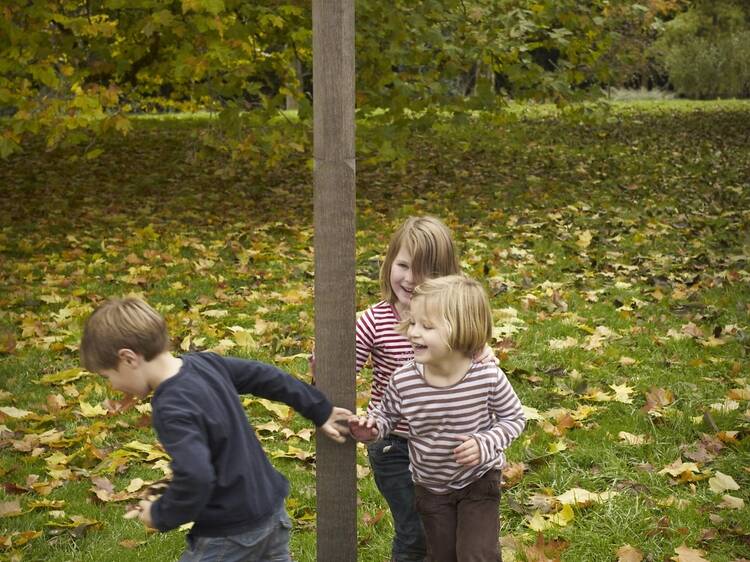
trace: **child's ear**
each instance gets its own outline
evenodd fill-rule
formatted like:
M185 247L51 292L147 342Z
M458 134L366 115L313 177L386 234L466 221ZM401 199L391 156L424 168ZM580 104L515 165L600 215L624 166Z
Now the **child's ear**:
M132 350L127 348L123 348L117 351L118 359L126 364L131 367L136 367L139 362L139 356Z

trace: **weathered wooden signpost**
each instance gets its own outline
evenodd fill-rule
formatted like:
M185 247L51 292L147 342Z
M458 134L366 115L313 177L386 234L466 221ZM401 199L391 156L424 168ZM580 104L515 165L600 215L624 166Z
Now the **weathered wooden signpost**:
M355 410L355 339L354 335L355 309L355 128L354 0L313 0L314 191L315 305L316 382L319 388L329 396L336 405ZM351 440L342 446L326 439L318 439L317 447L317 560L323 562L355 562L357 542L356 493L356 448Z

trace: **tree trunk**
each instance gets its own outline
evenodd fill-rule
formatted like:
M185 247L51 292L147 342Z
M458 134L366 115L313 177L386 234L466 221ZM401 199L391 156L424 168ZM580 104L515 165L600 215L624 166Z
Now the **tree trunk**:
M315 322L316 384L337 405L355 411L355 243L354 26L354 0L313 0L314 172L315 286ZM353 440L342 446L321 437L317 442L317 560L328 562L357 562L356 469L356 449Z

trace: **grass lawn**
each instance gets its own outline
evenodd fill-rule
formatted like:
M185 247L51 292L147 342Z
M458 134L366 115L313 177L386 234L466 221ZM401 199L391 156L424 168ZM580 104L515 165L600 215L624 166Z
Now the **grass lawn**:
M750 557L750 321L750 102L692 103L674 101L619 103L597 121L584 112L559 118L551 111L513 110L503 119L476 119L463 127L442 126L414 137L406 170L363 164L358 171L357 295L359 309L378 300L378 261L396 224L411 214L435 214L456 232L465 271L485 282L494 308L496 354L527 409L528 427L511 449L501 510L504 560L605 561L623 559L730 562ZM88 561L175 560L184 546L184 530L152 535L122 514L151 484L164 478L168 464L148 425L149 403L135 403L105 388L102 380L79 370L77 350L82 320L103 296L141 294L168 317L175 350L211 349L273 362L308 381L307 355L313 347L313 243L311 178L304 160L270 172L199 156L195 134L206 123L203 119L139 120L128 138L107 140L101 157L86 161L73 152L34 146L0 165L0 481L0 560ZM244 403L274 463L292 482L288 508L295 521L292 548L296 561L315 561L314 437L306 420L248 396ZM393 523L360 453L359 551L362 562L387 560ZM366 405L369 373L358 376L359 406Z

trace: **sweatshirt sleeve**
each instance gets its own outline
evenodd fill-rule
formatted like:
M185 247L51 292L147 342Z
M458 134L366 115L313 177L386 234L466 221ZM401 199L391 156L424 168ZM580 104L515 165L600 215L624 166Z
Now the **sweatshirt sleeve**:
M164 494L152 505L151 514L153 525L160 531L168 531L188 522L195 520L208 502L215 484L216 476L206 436L191 415L178 407L165 406L154 412L154 427L162 444L171 457L172 479Z
M523 431L526 422L520 401L504 373L498 367L498 380L491 394L489 408L494 420L490 428L474 435L480 447L480 463L484 464L498 457Z
M285 403L318 426L323 425L330 417L333 407L331 403L321 391L274 366L258 361L248 360L237 358L227 357L222 359L228 367L233 384L239 394L250 394L271 400Z

